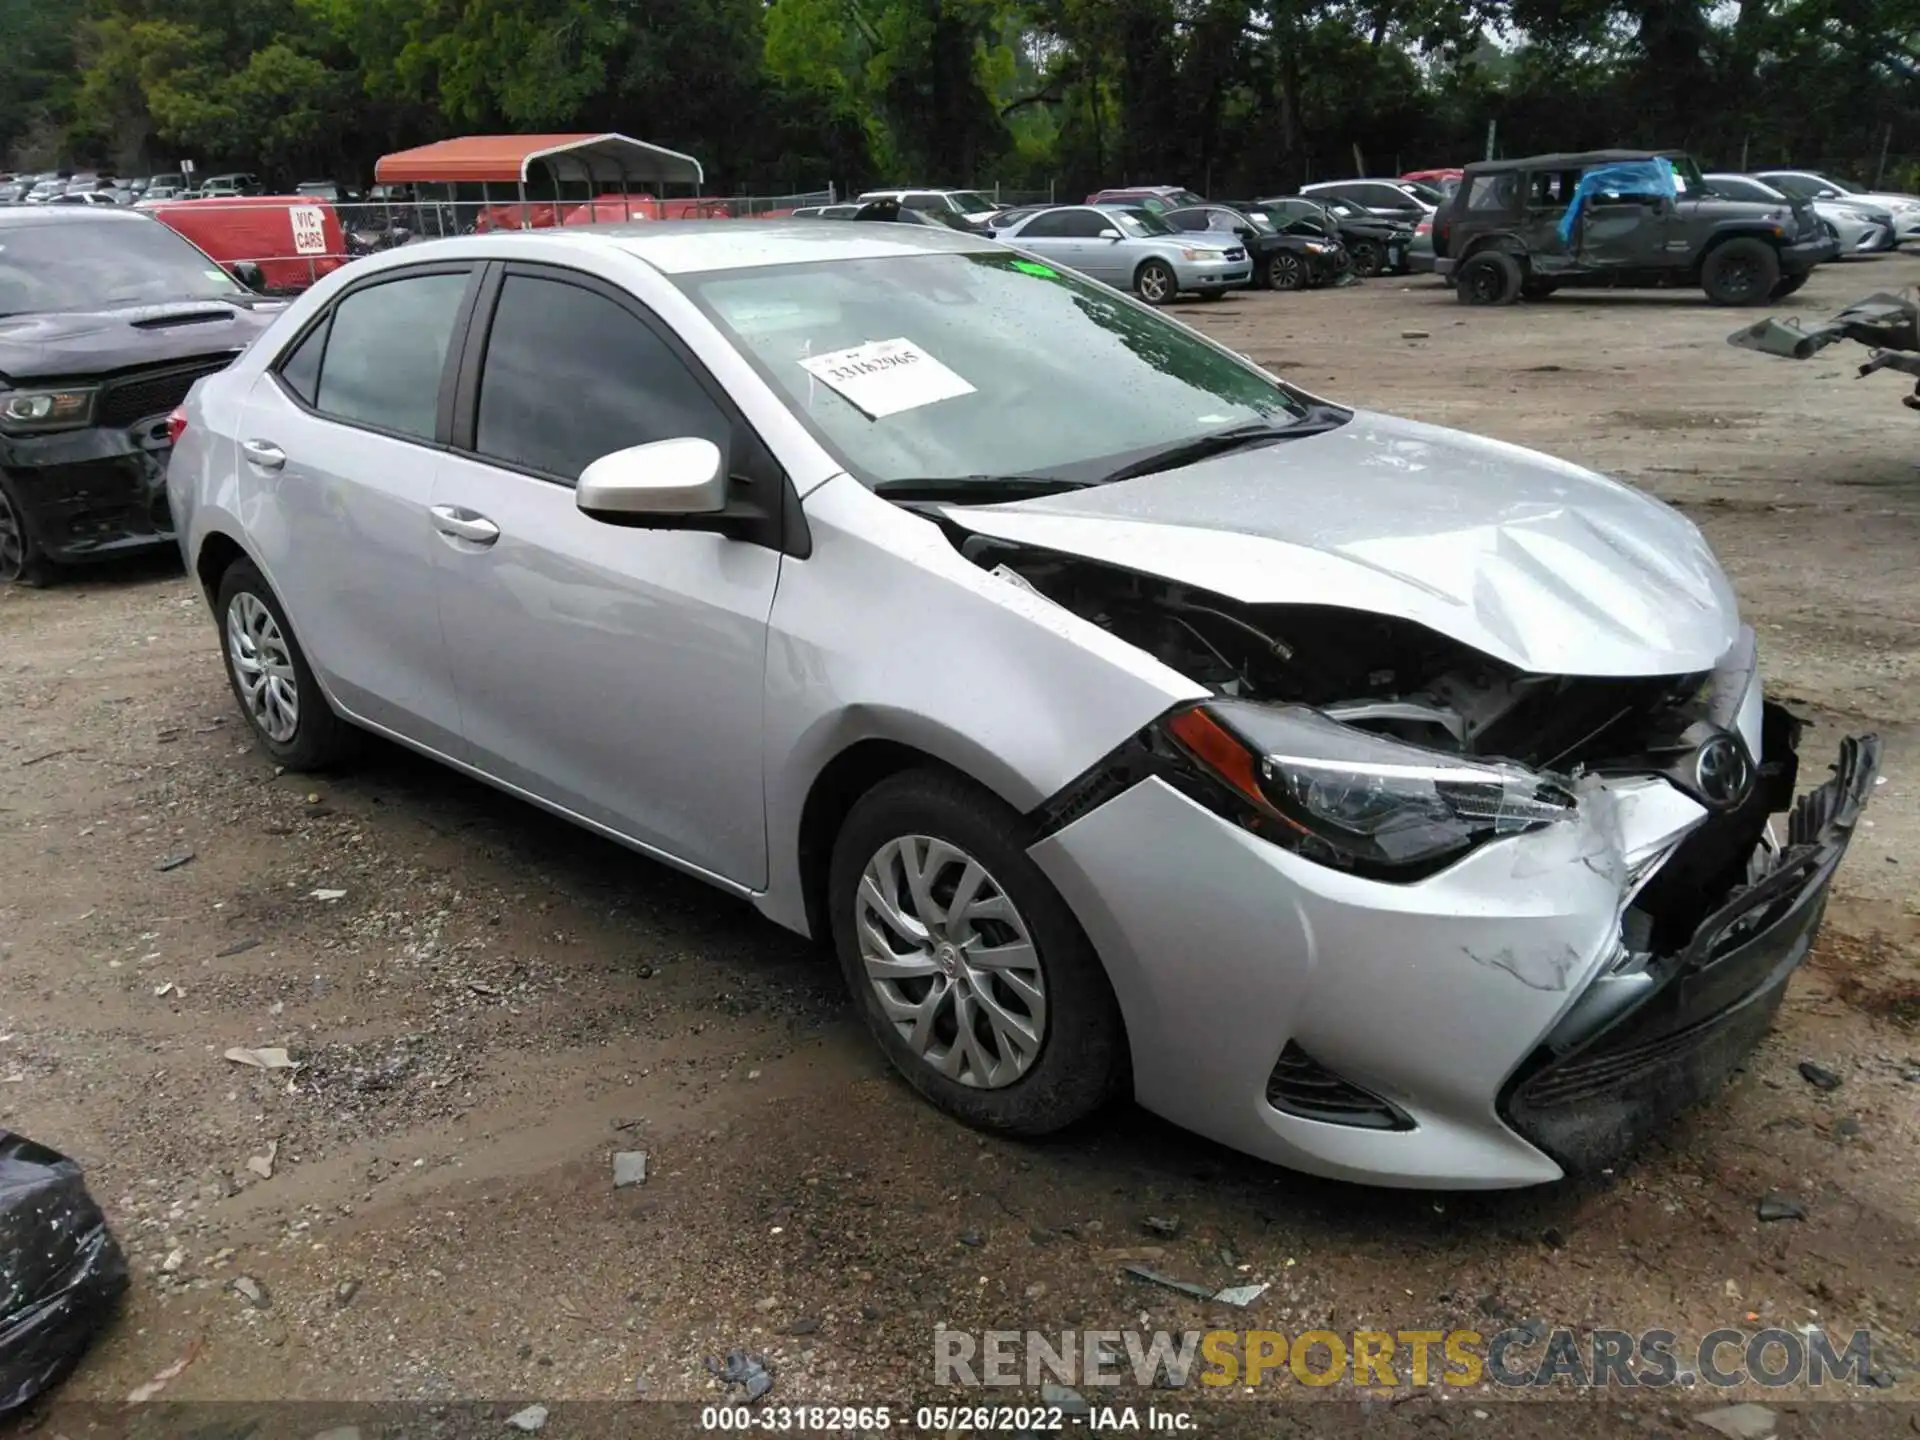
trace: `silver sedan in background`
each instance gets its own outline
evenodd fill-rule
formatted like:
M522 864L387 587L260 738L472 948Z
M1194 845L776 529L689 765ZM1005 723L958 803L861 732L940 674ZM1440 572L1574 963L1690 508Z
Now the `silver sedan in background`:
M362 259L315 284L171 417L170 501L186 563L205 588L233 691L260 747L292 770L340 762L357 730L379 733L695 876L831 947L875 1042L919 1092L968 1123L1014 1135L1058 1131L1124 1092L1179 1124L1265 1159L1343 1178L1414 1186L1510 1188L1607 1165L1722 1082L1762 1039L1808 946L1878 765L1874 738L1843 739L1833 775L1795 802L1799 723L1764 698L1754 637L1702 535L1685 516L1619 482L1512 445L1332 404L1068 268L944 227L796 221L521 230L415 245Z
M1866 200L1816 198L1807 202L1835 237L1841 256L1870 255L1897 248L1892 211ZM1795 202L1784 192L1756 177L1727 173L1709 173L1703 177L1716 195L1729 199L1789 207Z
M1085 206L1043 208L993 232L996 239L1055 261L1089 277L1135 293L1152 305L1166 303L1180 293L1197 293L1210 299L1252 283L1252 264L1244 245L1228 237L1212 238L1178 233L1151 212L1135 206Z

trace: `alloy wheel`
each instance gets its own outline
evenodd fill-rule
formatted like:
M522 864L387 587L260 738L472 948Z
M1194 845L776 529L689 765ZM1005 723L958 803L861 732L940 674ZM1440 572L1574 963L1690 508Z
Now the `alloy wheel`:
M26 538L21 520L4 491L0 491L0 583L12 583L18 581L24 573L26 564Z
M1138 287L1141 297L1150 303L1158 304L1168 300L1173 292L1173 286L1166 271L1161 267L1150 264L1142 269L1138 278Z
M1037 1060L1048 1029L1046 980L1028 927L1005 890L979 861L948 841L911 834L888 841L868 860L854 901L860 958L885 1016L915 1055L945 1077L972 1088L998 1089L1017 1081Z
M1299 256L1291 252L1284 251L1274 255L1270 264L1270 279L1275 289L1291 290L1302 287L1303 267Z
M1743 298L1754 294L1757 290L1760 279L1759 267L1753 262L1740 257L1722 262L1720 278L1723 291L1730 297Z
M229 656L241 698L251 720L272 742L284 745L292 740L299 726L298 679L288 645L271 611L256 594L243 590L234 595L227 612L226 629Z

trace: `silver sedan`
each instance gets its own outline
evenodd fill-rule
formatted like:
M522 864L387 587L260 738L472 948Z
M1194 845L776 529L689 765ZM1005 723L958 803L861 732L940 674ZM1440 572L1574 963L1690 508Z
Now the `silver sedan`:
M1762 1038L1809 944L1878 765L1874 738L1842 740L1833 776L1794 801L1799 722L1763 697L1757 653L1725 575L1689 519L1620 483L1512 445L1333 404L1064 266L945 228L796 222L641 225L476 235L368 256L320 281L171 417L170 501L185 559L205 589L232 689L264 757L297 771L341 762L358 730L378 733L705 881L833 950L873 1039L918 1091L966 1123L1023 1136L1061 1130L1119 1095L1254 1156L1332 1176L1412 1186L1517 1187L1608 1164L1721 1083Z
M1135 293L1151 304L1166 303L1182 292L1216 298L1230 289L1252 284L1252 263L1243 245L1178 233L1144 208L1117 206L1066 206L1040 210L994 232L996 239L1055 261L1092 278Z

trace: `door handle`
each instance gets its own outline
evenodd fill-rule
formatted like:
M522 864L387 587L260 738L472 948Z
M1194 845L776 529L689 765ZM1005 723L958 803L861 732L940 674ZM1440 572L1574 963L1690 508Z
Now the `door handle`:
M454 506L436 505L430 511L435 528L442 534L482 546L491 545L500 537L499 527L484 516Z
M250 439L242 442L241 449L248 463L260 469L274 471L282 469L286 462L286 455L280 448L266 441L255 439Z

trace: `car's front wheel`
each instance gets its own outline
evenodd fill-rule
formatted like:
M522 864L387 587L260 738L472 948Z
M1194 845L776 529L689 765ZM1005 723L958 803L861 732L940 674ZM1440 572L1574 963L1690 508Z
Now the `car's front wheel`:
M1721 243L1706 257L1701 274L1702 289L1714 304L1737 306L1760 304L1768 300L1780 278L1779 257L1771 246L1757 239L1738 237Z
M1178 293L1178 279L1170 265L1158 260L1148 260L1139 267L1135 277L1135 290L1141 299L1152 305L1168 304Z
M1364 278L1374 278L1381 274L1384 267L1383 251L1376 241L1368 239L1361 239L1353 242L1350 248L1353 271Z
M1779 300L1795 293L1804 286L1809 277L1808 271L1793 275L1783 276L1773 287L1769 298Z
M972 1126L1011 1134L1036 1135L1057 1131L1089 1115L1111 1098L1126 1072L1126 1047L1121 1013L1097 956L1066 904L1027 853L1024 823L1017 812L960 777L916 769L885 780L856 803L836 839L827 892L834 945L855 1002L888 1059L923 1096Z
M1295 291L1305 288L1308 278L1307 267L1301 255L1288 249L1274 252L1268 261L1267 276L1271 288L1278 290Z
M350 728L333 713L277 599L251 561L237 560L224 572L216 596L216 610L221 630L223 655L232 689L254 732L279 764L297 772L321 769L341 758L351 746Z
M6 478L0 474L0 585L15 584L32 587L47 585L54 577L57 569L40 548L27 524L23 509Z

